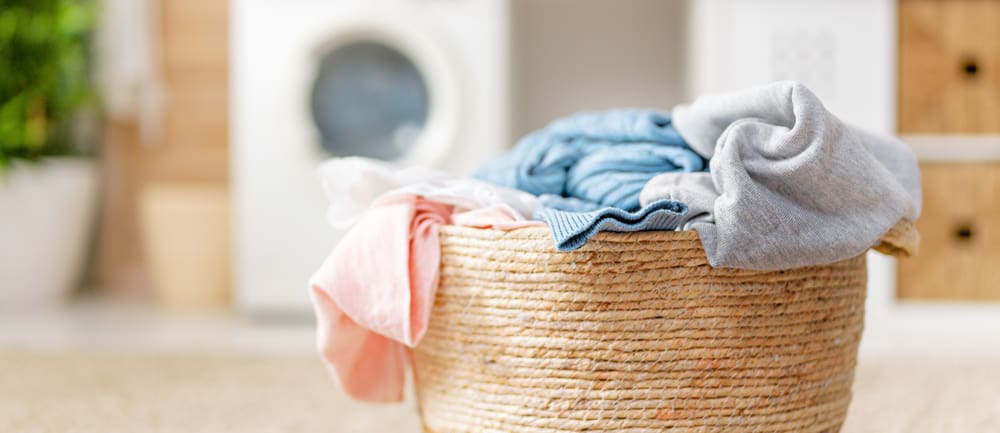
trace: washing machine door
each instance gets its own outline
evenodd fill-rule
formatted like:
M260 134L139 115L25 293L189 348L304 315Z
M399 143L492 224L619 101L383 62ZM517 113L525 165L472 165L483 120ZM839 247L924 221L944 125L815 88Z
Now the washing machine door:
M412 164L435 166L451 147L458 113L455 91L455 76L440 49L424 32L396 23L380 22L344 31L325 44L317 54L316 71L310 94L311 114L319 136L319 144L330 156L360 156Z

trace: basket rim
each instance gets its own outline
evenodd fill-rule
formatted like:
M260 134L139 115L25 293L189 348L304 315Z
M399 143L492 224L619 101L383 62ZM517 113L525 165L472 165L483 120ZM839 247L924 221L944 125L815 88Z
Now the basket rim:
M539 226L523 227L510 230L504 230L492 228L481 228L447 224L440 227L441 233L446 235L479 237L497 240L551 240L551 232L548 226ZM899 257L909 257L917 253L919 242L919 234L913 223L906 219L901 219L893 226L887 230L871 248L888 255ZM701 240L696 231L692 230L675 231L671 230L659 231L615 232L600 232L591 238L590 242L605 243L668 242L697 242L701 248ZM581 250L587 249L586 244Z

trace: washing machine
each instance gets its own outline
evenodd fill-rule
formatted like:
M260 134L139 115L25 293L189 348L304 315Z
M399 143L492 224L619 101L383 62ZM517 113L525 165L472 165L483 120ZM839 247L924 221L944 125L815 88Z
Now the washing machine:
M240 309L255 314L309 314L307 281L342 235L325 224L326 202L316 174L317 164L333 156L364 156L410 165L434 167L465 175L509 146L509 4L500 0L235 0L231 1L231 120L235 302Z

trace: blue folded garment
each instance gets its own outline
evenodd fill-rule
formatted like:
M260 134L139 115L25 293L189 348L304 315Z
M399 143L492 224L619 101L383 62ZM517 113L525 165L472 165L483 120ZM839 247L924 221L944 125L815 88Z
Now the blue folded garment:
M691 150L674 128L669 116L652 111L642 110L620 110L596 113L582 113L555 121L543 130L531 134L522 139L512 151L481 168L475 177L502 186L519 189L538 195L548 194L559 197L577 199L563 202L551 200L560 210L589 210L584 202L590 202L592 208L613 207L631 211L640 209L639 194L649 179L664 172L679 171L689 172L702 171L706 165L704 159Z
M684 222L684 217L688 211L687 205L681 202L670 200L661 200L651 203L637 212L630 212L617 208L609 207L587 212L570 212L543 206L536 209L534 218L549 223L558 251L573 251L585 245L593 236L602 231L621 232L660 230L674 230Z
M540 207L546 207L564 211L575 212L587 212L601 209L607 207L596 203L579 199L574 197L564 197L552 194L543 194L538 197L537 205Z

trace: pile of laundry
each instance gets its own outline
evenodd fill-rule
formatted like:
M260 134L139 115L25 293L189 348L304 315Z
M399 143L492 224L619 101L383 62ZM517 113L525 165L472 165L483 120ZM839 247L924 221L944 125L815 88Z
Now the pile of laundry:
M401 168L365 158L336 158L321 165L320 176L331 203L328 215L331 225L349 230L311 280L311 291L318 318L319 346L336 382L355 399L384 402L401 400L409 353L425 333L438 281L440 258L438 227L447 224L504 230L535 226L550 228L556 249L565 252L583 247L592 236L603 231L696 230L711 266L765 270L784 269L835 262L861 254L901 219L915 221L920 211L920 180L916 159L907 146L895 138L874 135L839 121L808 88L794 82L781 82L733 93L707 96L673 109L671 115L638 110L583 113L559 120L521 140L512 151L480 169L473 180L423 168Z

